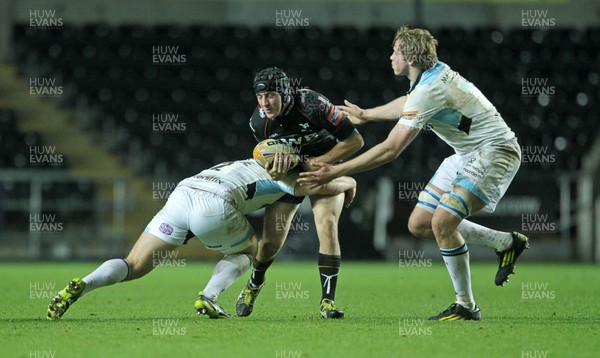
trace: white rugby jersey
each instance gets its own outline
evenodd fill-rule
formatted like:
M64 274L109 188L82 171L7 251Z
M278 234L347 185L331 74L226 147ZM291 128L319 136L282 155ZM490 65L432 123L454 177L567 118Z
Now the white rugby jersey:
M286 193L294 195L294 187L298 175L298 171L290 171L282 181L274 181L265 169L258 164L254 159L247 159L219 164L203 171L196 175L182 180L177 186L185 186L210 192L228 201L244 214L250 213L276 201Z
M454 149L457 154L464 155L473 151L483 144L494 143L504 143L515 136L492 104L474 85L441 61L437 61L432 68L421 73L415 84L411 83L411 88L404 106L403 112L398 124L421 129L426 126Z

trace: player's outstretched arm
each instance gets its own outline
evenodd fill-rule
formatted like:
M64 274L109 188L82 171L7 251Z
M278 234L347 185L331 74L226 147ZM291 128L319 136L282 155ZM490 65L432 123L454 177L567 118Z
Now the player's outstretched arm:
M347 207L352 203L356 193L356 181L350 177L344 176L342 177L336 178L328 183L324 184L319 184L312 186L302 186L296 183L294 190L296 196L325 195L330 196L337 195L341 193L345 193L344 206Z
M317 163L314 165L318 168L316 171L300 173L300 177L297 182L303 185L310 185L326 183L337 177L367 171L376 168L393 160L415 139L419 132L418 129L399 124L392 129L385 141L373 147L359 156L349 161L334 166L323 163Z
M364 124L367 122L391 120L398 120L401 116L405 102L406 102L407 96L402 96L384 105L368 109L363 109L352 103L347 100L344 101L345 105L341 105L337 106L341 111L345 112L347 116L353 124L358 125Z

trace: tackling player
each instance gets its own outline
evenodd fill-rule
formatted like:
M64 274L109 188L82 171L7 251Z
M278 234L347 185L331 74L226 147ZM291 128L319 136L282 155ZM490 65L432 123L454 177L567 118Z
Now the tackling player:
M497 252L500 264L495 279L496 285L503 285L513 271L517 258L529 246L527 237L517 232L499 232L465 220L469 216L481 211L493 212L518 170L521 159L521 152L516 137L495 108L475 86L438 59L436 51L437 41L427 30L400 27L393 41L393 52L390 58L395 75L408 77L411 82L407 95L379 107L364 110L348 102L344 109L355 123L376 120L399 120L386 140L354 159L339 165L316 164L319 169L313 172L301 173L300 183L323 183L335 177L369 170L394 160L414 139L425 125L455 150L455 154L445 159L418 198L418 202L409 219L408 228L416 237L436 239L455 289L455 302L440 314L429 318L433 320L480 320L480 311L473 297L467 243L482 244L494 248Z
M50 301L46 317L51 320L60 319L70 306L82 296L97 288L143 277L156 267L154 257L168 257L165 253L185 244L188 230L192 231L208 249L222 252L225 256L217 263L211 278L205 288L199 292L195 307L199 314L205 314L212 318L230 318L229 314L224 311L217 302L218 295L243 275L247 270L256 252L257 242L254 232L244 215L275 201L286 193L300 196L317 194L330 195L345 194L345 204L349 205L353 199L356 182L351 178L346 178L328 185L305 189L296 184L297 172L291 172L279 181L273 180L267 171L253 159L222 163L180 182L170 195L166 204L150 222L135 244L126 259L110 259L82 279L75 278ZM293 157L278 153L277 164L283 172L292 167Z
M362 137L348 119L329 100L319 93L308 89L293 90L288 77L281 69L274 67L261 70L256 74L253 87L258 104L250 120L250 126L257 141L273 138L294 146L297 154L303 156L305 170L312 170L312 162L333 163L346 158L358 151L364 144ZM343 318L344 312L337 308L334 302L341 258L337 227L343 200L341 195L336 196L310 195L319 243L318 263L322 290L320 312L323 318ZM235 310L239 316L247 316L251 314L257 297L264 283L266 271L283 245L290 227L291 221L303 198L286 196L283 199L267 207L265 211L263 236L258 245L258 251L253 266L252 274L246 287L241 293Z

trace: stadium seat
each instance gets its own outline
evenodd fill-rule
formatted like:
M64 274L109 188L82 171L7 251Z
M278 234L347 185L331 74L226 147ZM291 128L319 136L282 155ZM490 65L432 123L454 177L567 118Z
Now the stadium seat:
M106 141L109 149L125 154L139 150L144 152L138 169L150 173L167 170L174 177L180 177L189 170L190 165L209 165L219 159L229 160L246 157L254 143L247 122L257 103L250 87L254 73L266 66L281 66L302 87L307 87L320 91L337 104L346 98L364 107L379 105L403 94L408 88L407 81L394 81L389 67L390 45L396 29L383 27L359 28L341 26L327 29L316 26L293 30L269 26L263 27L195 25L187 26L161 25L157 26L92 24L81 26L66 26L60 33L31 31L27 25L17 25L13 34L15 46L14 60L22 73L33 69L60 74L75 90L62 102L87 106L90 112L86 128L103 133L113 133ZM518 28L507 30L489 27L471 29L445 28L433 31L440 44L438 52L440 58L477 85L494 104L520 138L522 145L553 145L554 137L564 135L570 147L584 153L598 130L598 114L591 105L599 100L597 63L600 28L580 30L568 28L541 30ZM177 113L187 126L185 134L167 133L160 135L151 132L152 114ZM152 62L152 45L167 43L179 46L188 59L179 65L158 65ZM547 78L556 91L556 95L543 99L522 96L523 78ZM448 149L433 136L427 137L433 144L413 153L431 171L435 165L427 159ZM571 110L574 120L566 127L555 122L574 99L582 111ZM364 133L368 147L385 138L389 127L377 126L373 135ZM571 169L581 164L572 160L566 160L547 170ZM394 175L400 163L382 168L383 174ZM12 137L3 130L0 134L1 143L11 143ZM1 154L2 164L11 160L11 155ZM31 133L25 140L35 140ZM175 154L190 150L192 154ZM526 171L539 169L529 166Z

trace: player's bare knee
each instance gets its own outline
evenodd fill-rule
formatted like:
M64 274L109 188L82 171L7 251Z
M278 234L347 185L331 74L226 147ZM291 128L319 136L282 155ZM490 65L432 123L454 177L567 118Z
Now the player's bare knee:
M265 241L267 242L262 241L259 245L258 251L260 252L260 256L264 258L265 257L273 257L278 253L282 246L282 245L277 242L273 242Z
M431 232L431 221L424 221L414 216L410 216L408 223L408 228L411 233L415 236L424 239L430 238L429 237L428 233Z

